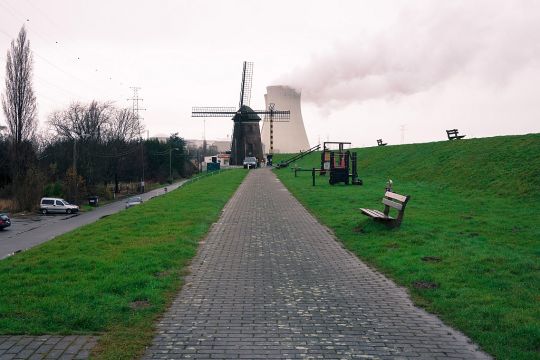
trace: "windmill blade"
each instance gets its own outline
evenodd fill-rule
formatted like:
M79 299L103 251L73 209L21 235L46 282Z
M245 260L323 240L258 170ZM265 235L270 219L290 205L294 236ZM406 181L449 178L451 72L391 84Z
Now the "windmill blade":
M192 117L231 117L235 115L237 111L236 108L230 107L192 107Z
M271 121L274 122L288 122L290 118L290 111L283 111L275 110L275 103L271 103L268 105L268 109L264 114L264 121L267 122Z
M289 121L290 117L290 111L288 110L286 111L276 110L274 111L265 111L257 112L257 114L264 114L264 121L270 121L270 117L272 117L272 121L276 122L283 121Z
M243 105L250 106L251 91L252 87L253 69L253 62L245 62L244 60L243 67L242 78L240 94L240 99L239 108L243 106Z

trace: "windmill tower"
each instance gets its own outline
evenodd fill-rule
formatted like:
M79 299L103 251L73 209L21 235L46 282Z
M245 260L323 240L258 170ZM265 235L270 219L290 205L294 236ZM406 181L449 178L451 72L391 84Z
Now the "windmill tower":
M192 117L231 117L234 122L233 134L231 146L231 152L230 165L242 165L244 158L248 156L255 156L259 161L263 159L263 154L259 124L261 117L258 115L270 115L274 119L288 119L290 115L290 111L271 110L254 110L249 107L251 95L251 90L253 71L253 62L244 62L243 67L239 106L238 110L232 107L192 107Z
M273 103L277 107L290 109L290 121L277 124L271 124L266 118L263 124L261 136L265 153L295 153L309 149L310 147L304 125L301 110L301 93L293 88L286 86L268 86L265 96L266 107Z

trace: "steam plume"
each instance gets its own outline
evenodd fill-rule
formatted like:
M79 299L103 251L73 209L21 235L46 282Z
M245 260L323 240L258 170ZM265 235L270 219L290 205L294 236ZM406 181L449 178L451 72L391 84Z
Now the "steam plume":
M530 66L540 66L540 1L519 0L515 1L472 1L426 2L422 8L404 8L396 23L383 33L367 38L356 37L351 43L335 43L329 52L313 55L310 63L275 81L276 84L286 84L301 89L304 100L323 106L338 103L345 104L379 98L386 99L413 94L430 89L458 75L480 81L503 86L514 73Z

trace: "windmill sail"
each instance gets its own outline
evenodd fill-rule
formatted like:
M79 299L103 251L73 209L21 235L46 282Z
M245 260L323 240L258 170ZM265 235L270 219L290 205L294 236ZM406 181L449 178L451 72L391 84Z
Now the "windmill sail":
M239 108L241 108L243 105L250 106L251 91L252 87L253 69L253 62L244 62L243 65L242 80L241 84Z

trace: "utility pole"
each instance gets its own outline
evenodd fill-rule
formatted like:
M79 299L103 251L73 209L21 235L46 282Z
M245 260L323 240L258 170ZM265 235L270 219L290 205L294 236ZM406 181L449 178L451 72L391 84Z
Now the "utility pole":
M169 183L173 184L172 183L172 150L177 151L180 149L178 148L174 148L170 147L169 152Z
M206 157L207 151L207 145L205 131L206 133L206 128L205 123L206 119L204 117L203 122L203 146L202 144L203 150L203 160L205 155Z
M77 138L74 133L73 135L72 133L73 143L73 163L72 165L74 173L77 174L77 146L76 148L77 142ZM91 134L83 133L79 135L84 139L88 138L90 135Z
M73 137L73 165L72 163L73 170L75 173L76 174L76 157L76 139L77 138Z
M138 87L130 87L133 91L133 96L127 101L132 101L132 108L133 114L136 118L139 130L139 137L141 149L141 166L142 170L141 181L141 192L144 192L144 185L145 187L144 178L144 144L141 132L140 120L142 119L139 114L139 111L145 111L146 109L139 107L139 102L141 102L145 99L139 98L138 91L142 88Z

